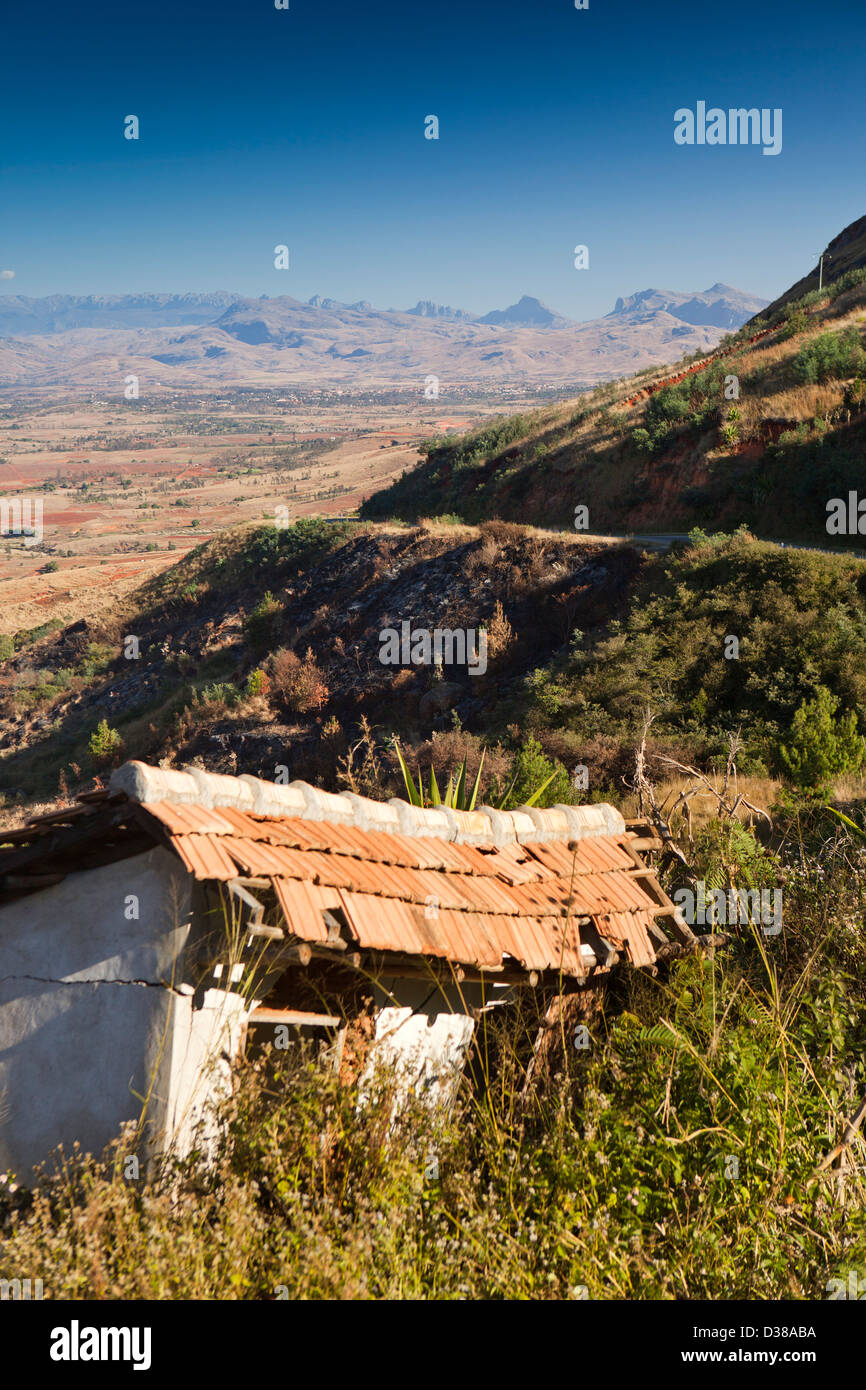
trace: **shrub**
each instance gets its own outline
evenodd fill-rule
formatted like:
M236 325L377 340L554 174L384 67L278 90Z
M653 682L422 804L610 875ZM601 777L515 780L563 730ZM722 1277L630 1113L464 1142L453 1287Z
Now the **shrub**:
M260 666L249 673L245 686L245 695L249 697L260 696L267 696L271 686L271 681L267 674Z
M501 601L497 600L495 605L494 612L486 627L487 639L487 654L489 659L494 659L508 650L514 639L514 633L510 623L504 612Z
M866 379L858 377L851 383L846 390L845 397L845 404L848 408L859 411L866 407Z
M281 606L273 594L267 590L246 619L244 625L245 634L250 645L254 651L262 651L271 646L275 638L278 620L282 612Z
M240 693L235 685L230 682L215 682L204 687L201 691L200 700L202 704L223 706L229 708L237 703L240 697Z
M792 372L796 380L805 384L816 384L862 374L866 368L866 356L861 345L859 332L853 328L841 333L828 332L819 335L801 348L792 365Z
M848 290L866 282L866 268L861 267L850 270L834 281L824 291L829 294L831 300L835 300L839 295Z
M866 749L863 738L857 733L857 715L851 710L839 719L836 713L840 701L825 686L819 686L813 700L803 700L794 715L792 723L792 739L790 745L780 745L780 760L797 785L806 789L825 790L834 777L860 771L866 762Z
M282 649L274 655L271 676L272 695L287 708L297 713L307 713L326 704L329 697L329 688L316 662L312 649L308 648L303 660L290 650Z
M663 387L651 397L646 410L646 418L651 427L668 426L684 421L689 415L688 400L680 385Z
M479 534L486 540L490 540L499 545L515 544L523 540L526 534L526 528L518 523L495 519L483 521L479 526Z
M804 307L799 303L789 307L784 316L778 336L780 341L785 341L805 331L809 323L809 319Z
M540 742L531 734L517 753L512 768L513 785L511 786L506 808L509 809L532 803L542 809L558 804L574 804L575 793L566 767L544 755ZM544 791L538 796L538 788L546 783Z
M0 660L5 660L11 658L14 654L15 648L14 641L11 635L7 634L0 634Z
M97 642L89 642L84 654L77 666L78 673L88 680L103 673L108 669L115 654L113 649L106 644Z
M124 746L122 738L118 731L108 725L107 721L104 717L91 734L88 745L88 749L94 764L98 767L111 763L119 756Z

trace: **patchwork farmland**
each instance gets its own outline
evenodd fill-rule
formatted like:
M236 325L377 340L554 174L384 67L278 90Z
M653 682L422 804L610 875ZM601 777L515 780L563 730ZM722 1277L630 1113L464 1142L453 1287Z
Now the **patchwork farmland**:
M303 401L294 393L272 400L273 393L244 392L235 396L166 398L160 403L38 400L0 404L0 482L4 497L20 497L41 510L42 539L0 536L0 578L4 593L0 632L12 633L54 620L65 623L94 615L109 598L117 598L227 527L243 521L274 520L280 507L284 518L352 512L369 493L392 482L417 461L417 441L428 433L460 432L492 409L488 402L475 403L473 413L431 412L431 403L364 404L319 391Z

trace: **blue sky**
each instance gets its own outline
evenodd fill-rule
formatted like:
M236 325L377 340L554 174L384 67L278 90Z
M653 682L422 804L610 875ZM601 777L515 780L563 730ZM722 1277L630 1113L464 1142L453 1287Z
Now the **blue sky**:
M831 236L866 211L862 102L866 52L866 13L860 0L729 0L723 4L591 0L588 11L575 11L572 0L291 0L289 11L276 11L271 0L120 4L49 1L4 16L4 78L0 95L0 268L16 271L2 291L25 295L226 289L245 295L324 295L402 308L426 297L482 313L531 293L579 320L608 312L617 297L651 286L694 291L720 280L771 298L804 273ZM711 105L783 108L783 152L763 157L760 147L679 147L673 141L674 111L701 99ZM590 270L574 270L572 251L577 242L590 246ZM433 112L441 120L439 141L424 140L424 117ZM123 139L123 117L140 116L141 140ZM291 269L273 269L273 247L291 247Z

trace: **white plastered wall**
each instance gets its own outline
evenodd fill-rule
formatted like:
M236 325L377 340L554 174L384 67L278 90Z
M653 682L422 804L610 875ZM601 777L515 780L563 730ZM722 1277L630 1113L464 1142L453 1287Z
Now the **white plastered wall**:
M180 975L180 963L191 932L191 879L174 855L165 849L159 848L97 869L71 874L61 883L0 908L0 1171L12 1171L26 1181L34 1165L47 1161L59 1143L69 1153L76 1140L84 1152L100 1153L128 1121L138 1122L146 1110L149 1143L187 1145L195 1121L229 1072L221 1053L235 1054L246 1007L238 995L213 988L195 997L191 983ZM136 1152L143 1165L148 1153L143 1142Z

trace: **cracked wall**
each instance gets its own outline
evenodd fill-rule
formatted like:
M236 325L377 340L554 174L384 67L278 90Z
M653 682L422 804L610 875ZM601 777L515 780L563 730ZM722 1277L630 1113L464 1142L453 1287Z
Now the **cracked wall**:
M126 860L68 876L64 882L0 908L0 1170L14 1171L23 1179L61 1143L68 1152L76 1140L85 1152L99 1153L127 1121L140 1121L145 1108L148 1132L137 1151L143 1167L153 1143L185 1145L208 1097L224 1078L218 1054L236 1050L245 1005L237 996L210 989L199 999L179 971L191 930L191 896L188 876L173 854L159 848Z

